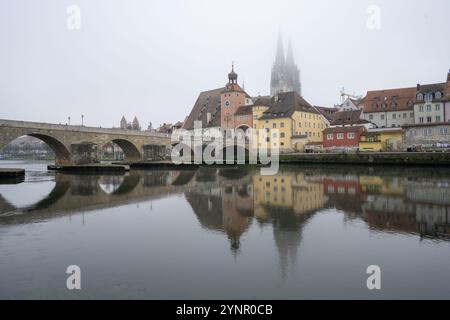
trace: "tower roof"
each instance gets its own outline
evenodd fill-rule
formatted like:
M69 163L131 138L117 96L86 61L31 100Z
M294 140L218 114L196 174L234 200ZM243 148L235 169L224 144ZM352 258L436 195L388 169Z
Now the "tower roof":
M237 80L238 76L236 72L235 74L234 67L234 61L232 64L232 71L228 74L228 78L230 83L237 83Z
M284 66L285 62L285 58L283 44L281 35L280 33L278 37L277 50L275 64L276 65L280 66Z
M295 64L293 52L292 43L290 40L289 42L287 54L286 65L290 66L294 66Z

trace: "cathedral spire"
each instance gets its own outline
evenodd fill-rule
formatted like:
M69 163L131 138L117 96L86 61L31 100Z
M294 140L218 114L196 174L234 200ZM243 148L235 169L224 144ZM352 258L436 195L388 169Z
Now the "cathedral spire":
M280 32L278 36L277 51L276 56L275 65L280 66L284 66L285 62L285 58L283 44L281 34Z
M289 42L287 54L286 65L289 66L294 66L295 64L293 52L292 43L290 39Z

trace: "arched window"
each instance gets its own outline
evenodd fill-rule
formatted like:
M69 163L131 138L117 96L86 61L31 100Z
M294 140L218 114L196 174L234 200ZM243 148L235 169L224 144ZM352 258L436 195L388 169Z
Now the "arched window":
M435 93L435 98L437 99L441 99L442 97L442 93L438 91L438 92Z
M422 101L423 99L423 95L424 94L420 93L418 94L417 95L417 100Z

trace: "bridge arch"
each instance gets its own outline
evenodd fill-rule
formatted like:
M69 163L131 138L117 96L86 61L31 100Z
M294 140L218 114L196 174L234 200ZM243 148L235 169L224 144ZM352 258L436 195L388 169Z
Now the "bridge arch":
M120 138L116 138L118 139L113 139L109 142L112 142L117 145L121 148L124 154L124 157L126 161L137 161L142 159L142 155L141 152L137 146L132 142L128 140Z
M56 164L71 164L71 154L68 148L60 141L54 137L48 134L39 133L31 132L20 132L13 135L6 135L1 139L0 144L0 150L16 139L24 136L28 136L36 138L42 141L50 147L55 154L55 160Z

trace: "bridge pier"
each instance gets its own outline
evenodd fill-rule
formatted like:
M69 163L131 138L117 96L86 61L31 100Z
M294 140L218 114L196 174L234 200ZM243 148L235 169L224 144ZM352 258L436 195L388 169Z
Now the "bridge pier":
M71 147L72 163L76 165L82 165L98 163L100 162L98 155L98 148L96 144L92 143L82 143L78 144L72 144Z

